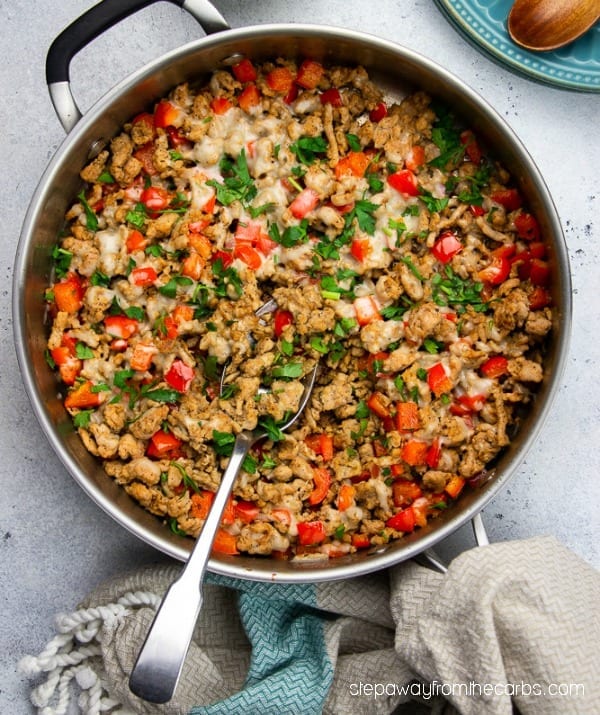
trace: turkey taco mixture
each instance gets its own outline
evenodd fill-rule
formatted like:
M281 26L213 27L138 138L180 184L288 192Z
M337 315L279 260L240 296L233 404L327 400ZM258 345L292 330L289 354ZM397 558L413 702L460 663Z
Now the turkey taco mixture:
M248 454L222 519L213 549L224 554L244 553L297 559L332 558L388 543L422 527L488 473L496 456L508 445L543 376L543 346L552 326L549 264L539 226L506 171L487 154L473 131L420 91L397 102L389 100L361 67L327 67L313 60L253 63L245 59L229 69L214 72L207 83L180 85L147 112L136 116L80 174L85 184L66 216L66 226L54 250L55 275L46 295L50 326L46 357L60 379L65 406L85 446L133 499L181 535L199 535L238 431L260 427L267 434ZM303 391L303 378L319 362L318 380L307 408L289 432L281 432L281 423L296 410ZM271 299L275 305L262 316L256 312Z

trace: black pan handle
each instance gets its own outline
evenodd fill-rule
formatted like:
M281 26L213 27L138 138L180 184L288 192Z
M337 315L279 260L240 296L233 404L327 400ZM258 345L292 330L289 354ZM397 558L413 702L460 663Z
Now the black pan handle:
M82 116L70 90L70 62L77 53L98 36L130 15L158 1L159 0L102 0L83 14L62 31L51 45L46 58L46 80L54 108L63 127L67 133L72 129ZM200 24L206 33L210 34L229 29L229 25L209 0L167 0L189 12Z

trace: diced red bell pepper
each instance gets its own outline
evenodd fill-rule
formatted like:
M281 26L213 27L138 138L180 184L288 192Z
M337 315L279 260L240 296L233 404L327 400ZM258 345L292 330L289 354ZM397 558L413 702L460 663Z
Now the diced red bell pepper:
M390 406L384 395L378 391L374 391L369 397L366 402L367 406L374 414L383 419L392 417Z
M358 358L357 367L359 371L365 372L370 376L381 377L386 373L382 371L382 367L381 363L389 357L389 352L385 351L381 351L376 353L370 353L365 357Z
M81 371L82 367L82 361L74 355L69 347L65 345L61 345L51 350L51 357L59 369L59 373L62 381L68 385L73 385Z
M419 413L419 409L417 403L413 401L408 401L406 402L399 402L396 406L396 413L395 417L396 425L396 429L400 431L405 430L414 430L419 429L421 425L421 421Z
M130 360L130 365L131 369L142 372L149 370L153 358L158 352L157 348L153 343L138 342L134 348Z
M149 286L154 284L158 277L156 270L151 266L146 266L142 267L137 267L132 270L130 274L130 279L133 284L139 286Z
M289 208L293 216L298 219L302 219L311 211L316 208L319 202L319 195L314 189L306 188L296 196L290 205Z
M351 175L357 177L363 177L371 161L369 157L365 152L359 151L351 151L341 158L335 166L335 175L338 180L345 176Z
M289 92L294 82L294 77L291 71L286 67L276 67L266 75L266 82L270 89L276 92L285 93Z
M432 247L431 251L437 260L444 264L449 263L455 255L463 249L463 245L453 231L449 230L442 232Z
M442 443L440 437L435 437L426 454L425 461L427 465L430 469L436 469L439 465L441 454Z
M371 242L369 238L359 238L352 241L350 248L350 252L353 257L361 263L365 261L368 257L371 252Z
M532 311L539 310L550 305L552 301L550 293L542 286L536 286L529 296L529 306Z
M181 273L185 276L194 280L199 280L205 265L205 260L197 252L193 251L183 259L182 264Z
M150 217L154 218L169 205L170 197L166 189L156 186L151 186L142 191L140 198L141 203L145 206Z
M486 377L495 379L505 374L508 368L508 360L503 356L497 355L491 357L480 366L480 372Z
M314 506L321 503L325 499L332 482L331 472L326 468L322 467L313 467L313 474L314 488L309 496L308 500L311 505Z
M416 525L416 520L414 511L411 506L398 512L386 521L386 526L401 532L409 533L413 531Z
M467 395L469 394L463 394L456 397L456 400L450 406L450 412L456 416L463 416L472 415L473 412L478 412L482 410L486 401L486 396L483 394Z
M105 329L107 333L115 337L127 340L137 332L139 328L139 323L136 319L123 315L105 316L104 323Z
M532 241L529 245L528 252L531 258L536 258L540 259L546 257L547 251L546 244L540 241Z
M477 275L479 280L493 285L497 285L503 282L509 276L511 268L511 262L507 257L500 255L492 255L492 260L486 267L479 271Z
M513 211L521 207L522 201L519 191L516 189L502 189L504 190L499 190L491 194L490 198L495 202L503 206L507 211Z
M172 126L177 120L179 116L179 110L170 102L166 100L161 100L156 106L154 114L154 126L164 128L168 126Z
M272 509L270 513L273 518L284 526L288 527L292 524L292 519L290 510L284 507L278 507Z
M150 141L139 147L133 152L133 156L142 164L143 171L150 176L154 176L158 174L158 170L157 170L153 160L155 149L153 141Z
M216 533L212 547L212 552L228 555L235 555L239 554L239 550L237 548L237 537L222 528L219 528Z
M242 260L247 266L253 270L257 270L262 264L262 258L259 252L249 244L245 242L237 242L233 250L233 257Z
M240 519L243 523L247 524L251 523L256 519L260 512L260 508L253 502L242 500L237 500L234 506L234 514L236 519Z
M396 480L392 485L392 496L393 502L396 507L405 507L410 505L416 499L422 496L422 491L418 484L412 481L404 479Z
M403 194L414 197L419 195L419 189L416 177L413 172L408 169L403 169L392 174L388 177L387 181L394 189Z
M313 545L323 542L326 537L325 527L322 521L305 522L300 522L297 524L298 536L298 543L304 546Z
M387 105L383 102L379 102L369 113L369 119L373 122L377 123L387 116L388 112Z
M177 305L173 311L172 316L178 326L185 322L192 320L194 316L194 309L191 305L185 304Z
M146 454L151 457L160 458L172 456L178 452L182 444L181 440L172 433L160 429L152 435L146 449Z
M546 286L550 280L550 267L547 261L542 259L533 258L530 263L530 272L529 277L532 284L538 286Z
M210 105L211 109L215 115L222 115L228 112L232 107L232 102L228 98L224 97L216 97L211 100Z
M203 522L207 519L215 499L215 493L203 488L201 491L192 493L190 497L191 506L190 507L190 516L194 519L202 519ZM221 518L221 524L229 525L235 523L235 509L233 501L233 497L229 497Z
M530 241L540 241L540 230L538 222L532 214L523 212L517 215L514 220L514 223L517 234L522 239Z
M215 263L219 260L224 268L228 268L232 263L234 259L232 252L224 251L219 249L212 254L211 259L211 263Z
M191 504L189 514L190 517L200 519L204 521L207 518L214 501L215 493L208 490L202 490L198 492L193 492L190 496L190 500Z
M142 112L134 117L132 120L132 125L144 124L148 128L146 129L154 134L155 125L154 120L154 116L148 112Z
M81 383L69 392L65 399L64 404L67 409L77 408L81 409L86 408L91 408L99 406L102 400L100 392L93 392L94 384L88 380Z
M333 436L326 433L321 433L319 434L314 434L308 435L305 439L306 444L317 454L321 455L325 461L329 461L333 458L334 452Z
M236 227L235 234L234 234L236 241L242 241L247 242L254 246L255 246L258 240L261 236L266 235L265 226L260 220L250 219L252 220L239 221Z
M408 170L415 172L418 168L424 164L425 160L425 153L424 148L420 145L413 145L409 150L406 156L405 161L405 166Z
M191 250L197 254L202 259L203 265L211 255L213 246L211 240L205 234L194 232L190 232L188 239L188 243Z
M174 360L164 377L169 386L181 393L188 392L195 375L194 369L179 359Z
M293 315L290 311L279 308L274 312L273 323L273 327L274 333L277 338L281 337L286 327L293 324Z
M178 335L178 324L172 315L167 315L158 329L158 333L160 337L169 340L175 340Z
M330 104L335 107L339 107L343 106L343 101L342 96L338 88L330 88L320 93L320 100L321 104Z
M382 319L377 302L375 300L371 295L357 297L353 303L354 308L359 325L363 326L377 320L381 320Z
M457 475L453 475L445 486L444 490L451 498L455 499L461 492L465 485L465 479Z
M221 518L221 525L231 525L235 523L236 516L235 515L235 507L234 500L232 495L230 495L222 513Z
M256 69L250 59L244 58L238 63L232 66L232 72L237 80L242 83L255 82L258 76Z
M147 246L149 242L147 238L138 230L133 230L129 232L126 241L126 246L128 253L130 253L141 250L143 251Z
M351 542L353 546L357 549L362 549L369 548L371 544L370 538L369 534L355 533L351 537Z
M260 105L261 101L261 95L258 88L255 84L251 83L246 85L238 97L238 104L245 112L249 112L254 107Z
M406 443L403 446L401 450L401 459L411 466L420 466L426 463L425 461L429 445L425 442L418 440L411 439Z
M74 273L69 273L65 279L54 285L53 289L54 301L58 310L63 312L72 313L78 312L82 306L85 292L82 282L78 275Z
M191 145L190 141L187 137L172 126L168 126L166 130L168 137L169 142L169 146L174 149L180 148L186 145Z
M300 66L295 80L298 85L306 89L313 89L317 87L324 73L324 68L322 64L313 60L304 60Z
M337 502L337 507L339 511L344 511L351 507L354 503L355 494L356 490L354 486L349 484L344 484L339 487Z
M436 397L448 392L452 389L452 382L449 377L443 364L441 363L437 363L427 370L427 379L429 387Z
M460 135L460 142L465 146L465 153L467 157L472 163L477 164L481 162L483 155L478 143L472 130L465 130Z
M430 503L428 497L420 497L414 501L411 507L415 516L415 520L416 526L423 527L427 525L430 508Z
M468 207L473 216L482 216L485 214L485 210L483 206L472 204Z

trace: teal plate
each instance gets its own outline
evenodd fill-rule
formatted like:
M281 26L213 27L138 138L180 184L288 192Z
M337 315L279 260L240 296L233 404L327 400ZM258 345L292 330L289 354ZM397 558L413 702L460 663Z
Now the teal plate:
M589 31L575 42L557 50L546 52L530 52L516 45L509 37L505 23L514 0L436 0L439 7L455 26L477 47L484 50L490 57L518 73L541 82L562 88L590 92L600 92L600 23L596 23Z

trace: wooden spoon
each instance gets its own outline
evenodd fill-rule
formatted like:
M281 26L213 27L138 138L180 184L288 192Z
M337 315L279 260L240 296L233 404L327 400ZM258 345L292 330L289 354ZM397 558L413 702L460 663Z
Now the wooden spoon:
M552 50L571 42L586 32L600 17L600 0L516 0L508 16L508 31L513 41L526 49L540 51Z

